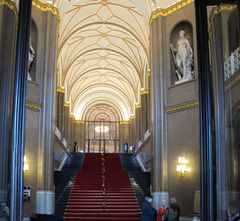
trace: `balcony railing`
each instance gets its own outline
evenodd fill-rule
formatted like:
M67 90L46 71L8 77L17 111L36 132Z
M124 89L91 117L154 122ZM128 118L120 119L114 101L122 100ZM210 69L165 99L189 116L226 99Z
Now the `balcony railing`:
M224 69L225 81L226 81L232 77L237 71L239 68L240 70L240 46L237 50L230 54L232 55L225 61L224 65Z

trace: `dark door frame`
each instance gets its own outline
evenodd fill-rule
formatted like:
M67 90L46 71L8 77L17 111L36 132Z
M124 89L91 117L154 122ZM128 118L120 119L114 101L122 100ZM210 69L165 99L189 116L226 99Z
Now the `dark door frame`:
M216 193L215 188L216 184L215 179L215 150L213 142L214 106L212 101L213 95L211 81L212 83L209 61L208 29L208 23L207 6L213 5L226 4L236 4L236 0L195 0L196 24L197 33L198 51L199 77L199 100L200 122L200 156L201 166L200 164L201 172L201 220L206 221L214 221L216 218ZM237 0L238 20L238 27L240 27L240 0Z

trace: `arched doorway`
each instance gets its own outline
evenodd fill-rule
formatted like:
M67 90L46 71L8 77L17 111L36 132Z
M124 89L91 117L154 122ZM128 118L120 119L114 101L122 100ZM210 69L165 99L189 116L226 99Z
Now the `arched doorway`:
M110 153L114 153L119 152L120 145L119 138L119 118L118 114L115 109L107 105L96 105L89 109L86 115L85 126L85 152L94 152L101 153L99 152Z

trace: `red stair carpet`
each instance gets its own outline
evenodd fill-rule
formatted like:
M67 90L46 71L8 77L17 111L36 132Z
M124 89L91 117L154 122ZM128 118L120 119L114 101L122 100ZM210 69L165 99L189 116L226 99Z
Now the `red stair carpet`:
M127 172L122 171L120 159L118 154L98 154L90 153L85 155L85 158L82 170L78 172L68 202L64 217L64 221L125 221L140 221L141 213L133 191L131 185Z

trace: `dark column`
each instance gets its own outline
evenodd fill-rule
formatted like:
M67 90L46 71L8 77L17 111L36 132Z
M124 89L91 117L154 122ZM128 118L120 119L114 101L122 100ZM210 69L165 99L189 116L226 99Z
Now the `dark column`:
M213 123L212 118L213 109L213 105L211 99L212 97L211 80L212 82L209 66L208 35L208 22L207 9L205 3L201 0L195 0L196 12L197 34L198 50L198 54L199 74L199 89L200 123L200 134L201 170L201 220L206 220L210 221L214 220L214 210L213 206L214 198L214 190L213 183L214 183L213 158L212 128Z
M0 221L7 221L7 215L4 211L4 207L7 205L8 185L9 161L10 137L11 120L12 116L11 105L13 93L13 80L15 61L16 44L17 32L17 20L14 14L14 11L3 5L4 6L0 6L0 59L0 101L1 105L0 112L0 132L1 136L0 143L0 199Z
M21 221L23 218L23 161L24 155L25 115L26 95L27 73L28 66L29 38L30 24L31 14L32 0L26 1L21 0L19 4L18 34L17 40L16 59L16 63L14 81L14 85L13 106L12 111L13 115L12 118L12 128L11 161L11 170L10 185L11 189L10 196L10 221Z
M36 194L36 214L45 215L53 215L55 207L54 202L54 184L53 180L54 174L53 158L54 160L53 151L53 144L55 133L55 108L54 102L56 93L56 87L55 89L56 81L55 77L56 57L56 50L57 44L56 40L57 32L57 19L48 11L44 16L45 27L44 52L44 64L42 68L43 73L41 81L42 81L41 96L41 102L43 107L41 111L40 120L40 142L38 150L38 190Z
M152 72L150 82L151 80L151 117L152 115L151 124L152 150L152 166L151 170L152 180L152 193L158 209L160 207L160 203L163 198L168 202L168 195L167 158L167 149L166 122L167 116L165 110L166 88L166 77L164 73L164 65L162 54L164 50L164 35L162 35L162 32L164 24L163 17L159 16L156 21L152 24L151 31L151 35L152 61L151 66Z

